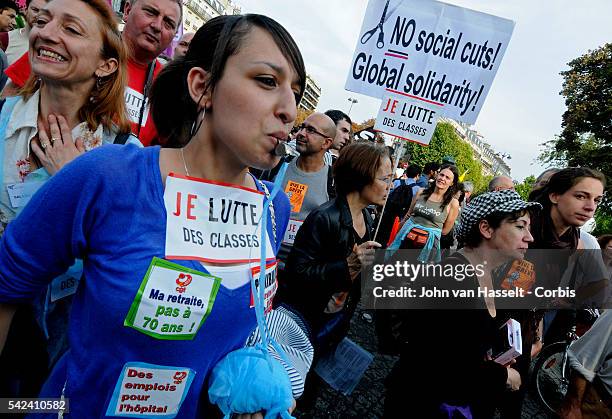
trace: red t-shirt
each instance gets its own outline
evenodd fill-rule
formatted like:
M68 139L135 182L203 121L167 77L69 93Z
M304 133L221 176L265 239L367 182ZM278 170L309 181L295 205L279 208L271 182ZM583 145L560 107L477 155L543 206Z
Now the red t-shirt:
M153 139L157 138L157 131L149 111L150 107L147 101L143 110L142 125L139 133L139 119L144 97L143 95L147 74L148 66L142 66L128 59L128 85L125 91L125 98L126 106L129 118L132 124L132 133L137 136L144 146L149 146ZM153 77L154 79L164 66L157 60L155 60L155 66Z
M143 110L142 125L139 133L139 122L141 107L143 103L143 93L147 74L148 66L142 66L128 59L128 85L125 91L125 101L128 114L132 127L132 133L137 136L144 146L149 146L153 139L157 138L157 131L152 118L150 115L148 102ZM31 70L28 54L27 52L5 70L6 74L17 87L22 87L30 76ZM157 60L155 60L154 79L164 66Z

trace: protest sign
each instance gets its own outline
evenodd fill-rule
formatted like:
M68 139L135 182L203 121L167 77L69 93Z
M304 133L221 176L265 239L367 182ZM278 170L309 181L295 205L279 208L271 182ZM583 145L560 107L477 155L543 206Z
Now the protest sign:
M118 380L106 412L106 416L135 417L153 417L172 418L177 415L195 375L195 371L188 368L170 367L138 362L128 362L124 366Z
M426 145L428 145L434 133L439 116L438 111L440 106L436 104L432 104L409 97L398 94L391 94L384 97L376 119L375 130L406 140Z
M145 334L158 339L169 340L189 340L193 339L211 311L222 280L159 258L154 258L140 286L124 322L125 326L131 327Z
M415 0L370 0L363 23L345 86L347 90L382 99L386 93L398 93L441 106L440 113L444 116L471 124L475 122L501 62L514 28L514 21L435 1Z
M299 229L303 223L303 221L298 220L290 219L283 239L283 243L290 245L293 245L296 236Z
M181 260L187 259L221 263L245 263L259 260L260 252L260 223L263 212L264 194L258 191L235 185L224 184L201 179L186 177L171 173L167 178L164 194L164 201L167 214L166 237L166 258ZM268 234L264 234L267 255L275 254Z
M277 263L276 259L271 261L267 261L265 273L264 296L264 311L266 315L271 311L274 297L278 288L277 275ZM260 270L260 266L256 265L251 268L251 274L254 279L256 291L258 294L259 290ZM254 308L255 306L254 298L252 289L251 288L250 304L250 308Z

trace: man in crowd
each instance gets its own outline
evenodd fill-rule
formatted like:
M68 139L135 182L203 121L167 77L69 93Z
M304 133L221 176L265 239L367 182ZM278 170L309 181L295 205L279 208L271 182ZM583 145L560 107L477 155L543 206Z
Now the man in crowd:
M186 55L191 41L194 35L193 31L183 34L175 48L173 55L173 59L177 59L182 58Z
M394 189L402 185L412 186L412 191L414 197L420 188L417 184L417 180L418 180L421 174L421 168L416 165L410 165L405 169L403 178L398 179L394 180L393 185L393 189Z
M130 0L125 4L124 15L125 24L122 36L128 53L128 85L125 92L126 107L132 126L132 133L137 136L144 146L149 146L158 135L152 119L149 115L149 107L146 100L154 78L164 66L157 58L170 44L176 33L182 18L182 4L180 0ZM13 83L1 93L4 97L16 94L16 88L22 87L31 72L27 52L5 71Z
M488 188L489 192L499 191L504 190L514 190L514 184L511 178L504 176L495 176L489 183Z
M436 162L430 162L425 164L421 175L418 181L417 180L417 185L422 188L428 188L430 180L434 179L441 166Z
M12 30L6 34L6 39L4 39L3 34L0 34L0 42L7 47L5 50L9 66L14 62L27 52L29 44L29 33L34 24L39 11L47 2L47 0L32 0L26 2L27 6L25 13L25 28L17 28Z
M330 148L336 136L336 125L330 117L322 113L313 113L304 121L296 135L296 148L300 154L298 158L287 159L289 163L282 185L290 200L291 208L291 218L288 230L278 255L281 262L285 261L292 246L295 234L305 219L311 211L335 196L331 167L324 162L324 155Z
M332 166L339 154L340 150L351 142L352 123L350 117L340 110L327 110L324 115L329 116L336 125L336 134L332 146L324 156L325 160L325 164Z
M17 15L18 7L13 1L9 0L0 0L0 32L7 32L13 30L16 26L16 19ZM6 45L2 45L2 49L6 50Z
M146 98L150 90L154 78L164 66L156 59L171 43L181 22L182 16L182 3L178 0L129 0L125 6L124 15L125 25L122 37L128 50L128 86L125 93L126 105L132 125L132 131L146 147L158 136L152 119L149 114L149 107Z

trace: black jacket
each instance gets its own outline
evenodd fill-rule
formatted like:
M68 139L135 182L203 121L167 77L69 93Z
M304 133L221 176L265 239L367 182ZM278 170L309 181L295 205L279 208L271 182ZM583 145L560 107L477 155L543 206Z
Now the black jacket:
M353 228L353 222L349 207L345 197L339 195L334 199L320 206L309 214L298 232L281 278L284 300L298 310L306 319L315 332L324 316L324 311L332 295L341 291L351 291L345 309L353 309L359 298L359 280L351 281L346 260L356 242L356 235ZM363 213L366 225L366 240L372 236L372 219L364 208Z

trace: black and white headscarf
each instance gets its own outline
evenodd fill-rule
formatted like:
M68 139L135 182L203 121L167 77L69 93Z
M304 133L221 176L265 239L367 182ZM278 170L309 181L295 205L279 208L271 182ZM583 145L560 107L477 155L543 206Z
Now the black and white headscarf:
M485 218L489 215L496 212L507 213L511 213L532 207L543 208L538 202L525 202L515 190L502 190L498 191L485 193L474 198L470 202L462 211L460 222L456 229L456 233L459 240L463 240L468 236L474 225Z

